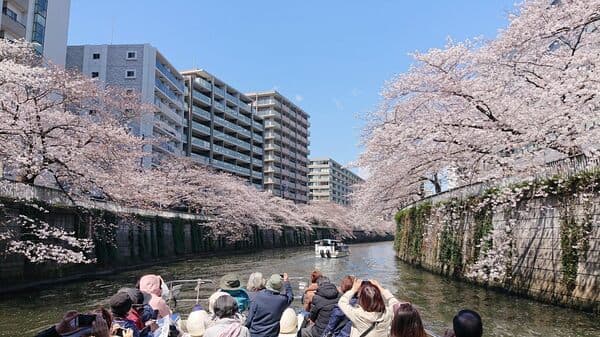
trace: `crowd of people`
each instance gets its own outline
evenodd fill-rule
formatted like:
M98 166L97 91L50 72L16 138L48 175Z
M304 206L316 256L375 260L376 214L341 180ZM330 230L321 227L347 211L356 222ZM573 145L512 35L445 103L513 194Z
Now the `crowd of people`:
M266 280L261 273L252 273L245 288L237 274L231 273L222 277L217 291L209 297L207 310L197 303L185 321L178 314L173 314L167 302L169 289L160 275L143 275L135 287L121 289L108 300L109 310L102 308L83 314L73 311L67 312L59 323L39 333L36 337L110 337L114 336L131 337L425 337L431 334L425 330L419 311L412 303L399 301L376 280L363 280L350 276L345 276L337 286L319 271L313 271L310 276L310 282L304 290L301 307L297 312L291 307L294 297L288 274L273 274ZM483 331L481 317L473 310L460 310L452 321L453 328L446 332L445 337L481 337Z

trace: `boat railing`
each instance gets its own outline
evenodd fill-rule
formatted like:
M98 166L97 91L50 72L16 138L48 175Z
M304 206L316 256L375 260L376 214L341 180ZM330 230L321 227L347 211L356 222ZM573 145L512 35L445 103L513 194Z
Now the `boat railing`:
M215 281L208 279L199 279L193 279L173 280L166 282L168 288L170 293L169 295L168 302L169 306L174 310L177 306L177 302L196 302L193 304L198 304L200 300L200 293L202 286L208 284L213 285ZM178 298L182 292L182 288L187 285L189 286L195 285L193 289L196 293L195 299L189 298Z

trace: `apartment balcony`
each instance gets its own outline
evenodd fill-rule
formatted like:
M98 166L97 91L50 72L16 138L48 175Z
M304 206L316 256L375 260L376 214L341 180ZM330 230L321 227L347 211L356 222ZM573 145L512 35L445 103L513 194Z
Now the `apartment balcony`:
M289 177L295 177L296 174L287 169L282 169L280 170L281 174L285 175Z
M263 179L263 173L261 172L256 171L252 170L252 177L255 178L259 179Z
M238 120L248 126L252 125L252 120L244 115L240 114L234 109L227 106L224 106L224 112L234 118Z
M263 163L263 161L259 159L254 159L253 157L252 165L253 165L260 168L262 172L262 167L264 166Z
M213 136L226 142L232 144L236 145L247 150L251 150L252 146L248 143L244 141L231 136L217 130L213 130Z
M262 144L263 142L264 144L264 140L263 137L257 134L252 134L252 138L257 141L257 142Z
M234 96L227 92L225 92L225 98L232 103L236 104L237 106L238 102L238 98Z
M244 102L240 100L239 103L240 110L242 110L246 112L251 112L251 108L249 104Z
M265 146L265 150L268 151L281 151L281 147L279 145L273 144L266 144Z
M163 142L165 141L161 142L154 148L156 148L164 152L172 154L178 154L177 148L173 145L167 142Z
M221 103L222 102L215 101L214 103L214 107L219 110L219 111L224 113L225 111L225 104Z
M268 140L271 139L275 139L277 135L275 132L271 131L264 133L264 139Z
M183 118L177 111L177 110L172 108L166 104L157 99L155 99L155 104L163 115L179 126L181 126L183 122Z
M17 14L12 11L6 7L2 9L2 18L0 28L0 30L4 30L10 32L11 34L20 38L25 38L26 34L26 25L18 21Z
M275 99L258 99L256 102L257 105L278 105L279 101L278 103Z
M222 155L229 157L233 159L238 159L247 163L251 163L251 157L226 148L215 144L213 144L213 151Z
M211 128L210 127L194 121L192 121L192 127L193 131L196 131L205 135L206 135L210 136L211 132Z
M212 90L213 87L211 83L203 78L199 77L197 77L194 79L194 83L205 89L210 90L208 91Z
M264 122L265 128L270 129L270 128L279 129L281 128L281 125L279 123L269 120L268 120Z
M278 178L272 177L264 177L263 181L265 185L266 184L275 184L279 185L281 182L282 181Z
M277 167L272 165L267 165L269 166L264 166L263 171L266 173L281 173L281 169Z
M193 153L192 152L190 156L193 161L194 161L201 164L205 164L208 165L210 160L209 159L208 157Z
M157 78L155 80L155 86L158 90L156 91L160 93L166 98L170 99L176 106L182 108L183 100L181 96L177 96L173 90L167 85L161 81Z
M264 132L264 127L263 123L258 122L256 121L252 121L252 126L257 130L262 132L263 130Z
M265 162L272 162L278 159L278 157L272 155L268 155L263 158L264 163Z
M245 176L250 176L250 169L241 167L222 161L213 159L212 161L212 165L219 168Z
M159 120L160 119L155 119L154 122L154 126L161 129L163 132L161 133L164 133L174 138L178 141L180 141L180 133L174 127L170 126L167 122Z
M210 150L210 143L207 141L193 137L191 142L193 147L194 146L202 149L209 150Z
M240 126L230 122L220 117L215 116L213 121L217 124L229 129L235 132L237 132L244 135L248 137L251 137L251 132Z
M225 90L222 88L218 88L220 87L215 86L213 91L215 91L213 92L219 96L219 97L224 98L225 96Z
M195 106L192 107L192 112L193 116L198 117L201 119L208 121L212 120L211 119L211 113L201 108L199 108Z
M171 82L171 84L181 91L183 94L185 87L185 86L182 80L177 78L168 68L159 61L157 59L156 63L156 67L159 73L164 76L167 80Z
M193 90L192 93L192 97L210 106L212 102L211 98L200 92L196 90Z
M280 118L281 114L275 110L271 109L267 110L264 110L259 112L258 114L264 118L273 118L275 117Z
M259 154L261 154L261 156L264 152L262 148L261 147L253 146L252 147L252 152Z

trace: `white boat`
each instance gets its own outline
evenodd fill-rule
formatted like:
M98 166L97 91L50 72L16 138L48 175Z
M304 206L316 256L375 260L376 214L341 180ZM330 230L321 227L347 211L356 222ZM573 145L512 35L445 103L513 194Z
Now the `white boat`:
M315 241L315 251L316 257L327 258L336 258L348 256L350 253L349 247L340 240L328 239L324 239Z

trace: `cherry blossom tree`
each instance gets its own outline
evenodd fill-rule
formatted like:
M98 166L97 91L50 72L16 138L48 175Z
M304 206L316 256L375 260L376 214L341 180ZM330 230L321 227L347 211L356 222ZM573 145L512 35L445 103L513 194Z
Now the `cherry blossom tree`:
M369 122L364 131L365 150L358 163L370 171L371 177L359 198L363 207L376 209L384 215L393 213L404 205L423 197L423 183L430 182L439 188L440 174L452 169L461 184L511 177L526 178L548 171L548 161L581 154L593 158L597 158L600 135L597 124L600 119L599 98L598 52L600 47L600 0L566 0L562 1L528 0L521 4L510 18L509 26L492 41L475 40L462 42L449 41L446 47L413 54L415 64L406 72L386 83L380 108L368 115Z

